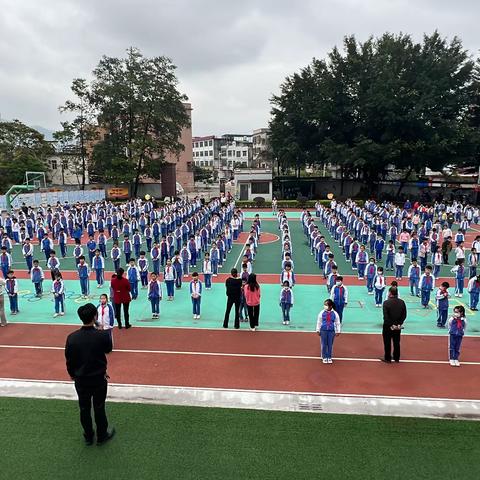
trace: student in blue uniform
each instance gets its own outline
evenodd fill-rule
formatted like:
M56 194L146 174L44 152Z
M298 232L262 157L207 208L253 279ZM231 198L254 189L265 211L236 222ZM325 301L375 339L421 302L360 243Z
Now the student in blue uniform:
M290 311L294 304L294 300L293 291L290 284L288 280L285 280L282 285L282 288L280 294L280 306L282 310L283 325L290 325Z
M321 336L321 356L324 364L329 364L333 363L332 356L333 358L333 348L334 338L340 334L341 330L341 323L340 318L334 307L334 303L330 298L324 301L324 310L318 314L317 320L316 331Z
M89 280L90 270L88 265L85 261L85 257L81 255L77 268L81 289L81 294L84 298L88 298L89 292Z
M118 243L119 242L115 241L113 243L112 249L110 253L111 258L113 263L115 273L120 267L121 249L119 248Z
M377 274L377 267L375 263L375 260L372 256L369 261L369 263L366 268L367 286L367 291L369 295L373 295L374 293L374 281Z
M193 315L193 319L200 319L200 311L202 291L202 284L199 279L199 276L197 272L192 272L192 280L190 283L190 294L192 303Z
M138 262L138 267L140 271L140 275L142 288L147 288L148 286L148 266L149 268L148 260L146 257L146 252L142 250L141 252L140 250L140 254L137 264Z
M10 270L12 262L11 255L7 252L7 248L3 245L0 250L1 250L0 257L0 267L2 271L3 276L6 280L8 272Z
M375 297L375 304L377 308L383 307L382 306L383 299L386 286L386 281L384 275L384 270L382 267L378 267L376 275L373 282Z
M451 366L459 367L460 365L459 358L461 345L467 325L464 306L454 306L453 315L448 321L449 339L449 362Z
M348 303L348 292L347 288L343 284L343 276L338 276L335 286L331 289L330 298L333 302L335 307L335 311L337 312L341 323L343 320L343 311L345 307Z
M9 270L7 273L7 277L5 287L6 292L8 296L10 305L10 311L11 315L16 315L19 313L18 302L18 281L15 276L13 270Z
M33 262L32 269L30 273L32 283L34 284L35 291L35 295L37 298L41 298L43 291L43 286L44 274L43 269L39 266L39 262L36 258Z
M24 243L22 247L22 253L25 259L27 265L28 273L30 273L32 268L33 262L34 247L33 246L30 242L30 238L26 238Z
M137 266L134 258L129 258L129 265L127 269L127 277L130 284L132 300L136 300L138 296L138 284L141 278L139 269Z
M419 284L421 273L421 269L417 264L417 260L413 260L411 264L408 269L408 274L410 290L412 296L420 297L419 290Z
M65 294L64 284L61 273L57 271L55 275L55 279L52 285L52 291L54 298L55 312L53 316L55 317L60 316L64 316L65 312L64 300Z
M150 276L150 280L148 284L147 296L151 304L152 312L152 319L158 319L160 314L160 302L162 298L162 291L161 282L159 281L156 273L152 272Z
M101 255L101 251L98 247L95 251L95 255L93 259L92 268L95 272L96 280L97 284L97 288L102 288L104 284L104 279L105 263L104 259Z
M438 289L435 296L436 297L437 311L437 327L441 328L445 328L447 322L449 305L449 300L448 300L450 296L448 290L451 285L447 282L442 282L441 286Z
M425 309L429 308L429 305L431 293L435 287L435 278L432 274L432 267L428 264L425 269L425 273L420 276L419 286L421 294L421 304Z
M465 276L465 268L463 263L463 259L458 259L460 260L456 260L455 265L451 270L455 277L455 291L454 295L457 297L463 297L464 284Z
M175 270L170 259L168 259L164 268L164 281L166 286L167 292L167 301L173 301L174 299L175 290L174 287L176 275Z

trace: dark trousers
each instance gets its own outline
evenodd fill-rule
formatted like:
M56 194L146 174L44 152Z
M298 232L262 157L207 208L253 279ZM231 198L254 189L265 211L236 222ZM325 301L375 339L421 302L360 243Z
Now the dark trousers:
M90 439L94 436L91 414L92 404L93 403L94 416L97 429L97 440L103 440L107 434L108 422L105 411L105 404L107 392L107 380L103 380L101 383L94 385L84 385L76 381L75 386L79 400L80 416L80 421L83 428L85 438Z
M129 325L129 303L118 304L116 303L114 304L115 316L119 327L123 326L122 325L121 318L121 306L123 305L124 316L125 320L125 325Z
M231 309L234 304L235 306L235 317L234 326L237 330L239 327L239 316L240 302L240 298L228 297L227 298L227 305L224 320L223 326L224 328L228 328L229 318Z
M384 344L384 349L385 353L384 358L387 361L391 361L392 357L391 348L393 342L393 360L398 361L400 360L400 340L401 330L392 330L388 327L384 326L382 333Z
M259 317L260 305L252 306L248 306L247 304L248 316L249 316L250 328L258 327L259 323Z

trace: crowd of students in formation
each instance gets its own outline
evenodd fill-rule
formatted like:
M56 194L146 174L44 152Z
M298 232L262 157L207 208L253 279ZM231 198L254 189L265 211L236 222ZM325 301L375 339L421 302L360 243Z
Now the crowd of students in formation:
M84 205L58 204L54 207L41 207L35 210L25 206L13 213L0 218L1 251L0 256L0 269L5 279L5 290L8 296L12 316L18 313L18 284L12 265L12 250L15 243L21 244L21 249L37 298L44 295L44 282L47 271L52 280L50 290L54 300L54 317L65 315L65 287L62 275L62 260L72 254L74 258L82 297L89 298L92 276L98 288L105 286L105 261L110 257L115 272L125 265L132 300L139 298L139 289L145 289L152 308L152 318L159 318L159 303L164 298L163 287L167 301L174 301L175 289L180 289L184 280L188 278L194 318L199 318L202 291L212 289L212 278L217 276L232 248L232 244L243 230L244 218L241 209L236 209L232 198L223 196L206 204L199 199L177 201L159 208L153 201L133 200L120 206L107 201ZM250 272L258 237L257 229L252 226L243 260L248 264L246 270ZM99 307L104 303L110 306L107 295L103 293ZM113 324L113 318L109 316L105 328Z
M230 196L223 196L206 203L198 198L178 201L160 207L153 201L133 200L119 206L107 201L90 204L59 205L34 209L24 206L13 213L0 218L0 266L12 316L18 314L18 282L13 271L11 254L14 243L19 243L37 298L44 294L45 267L52 279L50 291L54 299L54 317L65 315L65 287L61 271L62 260L69 254L74 256L82 297L89 298L92 273L98 288L105 286L105 260L111 259L115 273L125 264L132 300L139 298L139 289L144 289L151 305L152 319L160 318L160 300L174 301L176 291L188 277L193 319L200 319L202 291L212 289L212 278L217 276L240 233L244 231L244 215ZM381 307L388 287L395 286L407 275L411 295L419 297L423 308L428 309L433 291L437 309L437 327L449 329L451 335L462 335L467 324L463 307L455 307L453 316L449 318L450 283L446 281L435 287L442 265L449 265L450 252L454 250L455 260L452 266L454 296L463 297L466 276L470 310L477 311L480 292L480 276L476 273L480 258L480 234L467 246L465 235L470 226L480 224L479 208L458 203L427 206L406 202L403 207L387 202L380 204L370 199L362 207L352 200L344 202L332 200L329 208L317 202L314 214L304 208L301 220L311 253L326 283L328 297L317 320L317 330L321 337L324 363L332 363L333 338L340 333L344 310L348 303L348 289L340 272L330 242L336 242L360 280L365 280L368 295L373 295L376 307ZM292 241L287 216L274 199L272 206L281 236L281 266L279 303L284 326L290 324L290 312L293 307L295 278ZM242 257L240 277L243 285L239 316L242 323L250 320L252 331L258 326L258 311L253 326L245 287L251 277L261 231L261 219L256 215L249 231ZM120 326L119 312L112 307L107 294L101 294L98 309L102 328L112 328L116 317ZM396 279L389 283L385 275L389 270ZM316 222L328 233L328 241ZM459 311L461 315L461 326L455 316ZM43 255L42 262L35 253Z
M331 363L331 350L334 337L340 333L344 309L348 302L348 291L339 272L332 249L316 222L321 223L324 230L328 232L329 240L338 244L346 261L351 264L351 268L366 285L367 294L374 296L375 306L381 308L388 286L398 287L398 281L407 276L411 296L419 297L421 306L425 309L429 308L433 291L437 310L437 328L448 328L450 336L450 364L457 367L460 344L467 324L465 309L462 305L455 306L449 319L450 282L444 281L436 287L436 280L440 275L442 265L449 265L450 251L454 251L455 259L450 271L453 276L454 297L463 297L466 278L470 311L477 311L480 292L480 277L477 273L477 267L480 261L480 233L470 242L466 242L466 234L471 226L478 226L480 221L479 207L454 202L450 204L436 203L432 206L425 206L418 203L412 204L408 201L401 207L389 202L379 203L372 200L366 201L363 207L351 200L344 202L332 200L329 208L317 202L314 216L305 208L300 216L311 252L325 280L329 297L324 304L324 311L318 315L317 330L322 335L323 363ZM388 284L386 277L387 270L396 278ZM384 267L378 264L385 259Z

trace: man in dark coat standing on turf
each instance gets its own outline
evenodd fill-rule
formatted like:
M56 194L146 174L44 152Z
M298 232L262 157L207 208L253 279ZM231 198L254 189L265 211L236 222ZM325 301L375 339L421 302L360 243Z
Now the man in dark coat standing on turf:
M407 315L406 305L403 300L398 298L398 289L395 287L391 287L388 292L388 297L383 304L383 331L382 331L384 346L384 358L381 360L387 363L391 363L392 359L391 348L393 342L393 360L398 363L400 360L400 342L401 330Z
M66 365L70 377L74 380L79 402L81 423L84 430L84 437L87 445L93 445L94 433L91 416L92 402L97 430L97 445L102 445L114 436L115 429L108 429L108 422L105 411L105 404L107 392L107 360L106 355L112 351L112 341L110 332L96 329L95 324L97 317L97 308L91 302L80 307L77 312L83 324L80 329L70 334L67 338L65 349Z
M223 324L223 328L228 328L229 318L231 309L234 304L235 307L235 317L234 326L237 330L240 327L239 314L242 291L242 280L238 276L238 272L236 268L231 269L231 276L225 281L227 300L227 305Z

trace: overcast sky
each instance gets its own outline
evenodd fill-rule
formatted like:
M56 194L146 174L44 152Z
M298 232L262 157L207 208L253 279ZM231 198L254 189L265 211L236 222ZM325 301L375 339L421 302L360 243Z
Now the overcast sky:
M321 58L335 45L340 45L344 35L355 33L359 40L388 31L410 33L416 38L437 29L446 37L460 36L468 49L475 54L479 48L478 23L480 16L480 1L476 0L265 0L128 0L46 0L0 0L0 116L5 119L17 118L31 125L39 125L54 130L58 129L61 118L57 108L68 97L71 80L76 77L88 77L102 55L122 56L128 46L137 46L146 56L167 55L177 64L181 91L188 95L193 107L193 135L244 133L267 125L269 117L269 98L278 88L284 77L305 65L314 57Z

